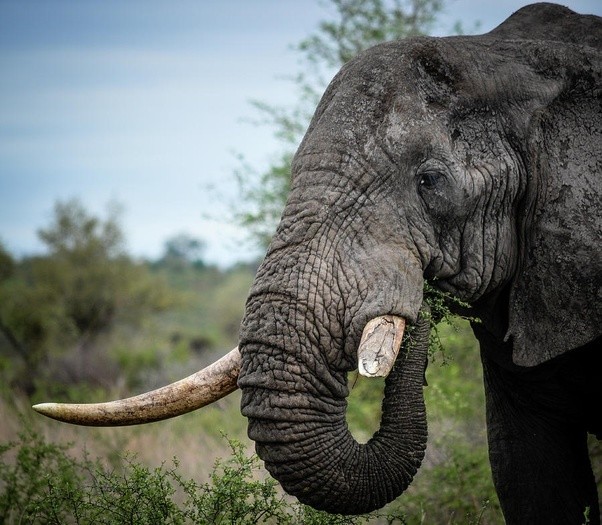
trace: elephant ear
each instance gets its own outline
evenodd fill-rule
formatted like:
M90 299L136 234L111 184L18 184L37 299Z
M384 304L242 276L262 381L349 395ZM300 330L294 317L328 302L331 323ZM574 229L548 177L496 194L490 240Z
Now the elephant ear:
M510 293L508 338L512 338L514 363L523 366L535 366L600 337L602 321L602 219L601 215L602 187L602 114L601 51L594 48L547 43L537 51L538 69L542 79L562 80L562 87L551 101L531 118L526 143L525 160L527 164L528 187L525 200L526 218L522 227L524 237L524 254Z

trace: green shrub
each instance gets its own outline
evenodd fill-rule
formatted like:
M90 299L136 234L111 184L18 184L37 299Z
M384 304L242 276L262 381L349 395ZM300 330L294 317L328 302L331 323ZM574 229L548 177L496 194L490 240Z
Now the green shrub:
M480 483L470 476L481 476L480 469L471 462L469 449L450 467L457 477L457 491L453 493L430 491L430 498L422 492L391 506L389 513L379 512L357 517L330 515L302 505L281 493L276 482L270 478L264 479L259 460L255 455L248 457L241 442L228 440L232 455L224 460L218 458L207 483L201 483L184 477L178 472L179 462L174 458L172 465L149 468L131 457L123 458L120 468L110 468L86 456L77 460L68 454L69 447L46 442L35 432L23 431L18 441L0 445L0 523L9 525L21 523L36 524L174 524L225 524L248 525L264 524L303 525L394 524L409 525L415 523L436 523L446 505L454 507L459 520L445 519L449 523L482 524L479 501L474 505L456 502L461 492L474 490ZM449 465L428 473L436 486L443 486L449 483ZM436 514L430 509L438 509Z
M0 445L0 522L8 524L15 523L61 523L68 512L67 506L72 505L76 511L81 495L79 488L83 481L79 467L66 453L66 447L45 442L32 432L24 431L20 436L20 441ZM57 492L70 495L68 503L60 498L52 497ZM14 461L6 461L14 454ZM45 515L43 520L40 519L41 513Z
M193 523L231 523L249 525L260 523L288 523L287 504L283 497L277 494L275 481L271 479L259 480L254 478L259 468L257 456L247 457L243 445L230 439L231 457L225 461L217 459L208 483L200 485L193 481L184 482L180 477L175 478L185 490L187 498L184 505L186 518Z
M203 484L184 479L178 472L178 461L152 469L131 458L125 458L122 467L115 469L108 468L86 456L82 459L75 459L68 454L68 446L47 443L38 434L25 430L18 441L0 445L0 523L7 524L133 524L234 524L238 525L279 524L336 525L362 523L368 518L334 516L319 512L292 501L278 491L275 480L259 478L259 459L255 456L248 457L242 444L229 439L232 454L227 460L216 460L209 482Z

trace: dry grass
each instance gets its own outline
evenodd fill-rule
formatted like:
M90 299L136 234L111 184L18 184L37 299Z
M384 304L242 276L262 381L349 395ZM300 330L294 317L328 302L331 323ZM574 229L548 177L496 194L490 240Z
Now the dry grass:
M0 443L16 440L25 423L35 430L49 442L60 444L71 444L70 453L73 457L80 459L86 454L94 458L99 458L108 464L117 464L123 456L134 456L143 464L153 467L166 463L177 457L180 464L179 470L183 476L201 482L207 479L217 457L228 457L231 451L222 434L248 444L248 453L253 453L252 444L246 437L246 422L239 412L240 395L235 393L228 398L202 410L170 420L136 427L101 428L81 427L53 421L35 413L25 398L15 397L10 400L0 398Z

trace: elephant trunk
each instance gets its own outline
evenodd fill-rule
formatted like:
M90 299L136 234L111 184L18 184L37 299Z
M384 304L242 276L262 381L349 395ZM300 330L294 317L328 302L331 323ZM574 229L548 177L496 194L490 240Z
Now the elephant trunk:
M243 391L242 413L249 418L249 437L256 442L256 449L272 476L278 480L286 491L312 507L338 514L361 514L380 508L397 497L408 487L424 456L427 437L426 414L422 389L429 335L429 322L425 315L419 317L386 380L380 428L366 445L358 443L348 430L346 419L346 373L335 372L331 383L320 386L303 384L307 377L315 377L316 372L299 365L296 371L302 378L289 377L287 382L265 382L265 375L244 371L255 369L261 351L260 345L250 344L242 350L243 363L239 384ZM245 360L254 362L246 369ZM339 389L335 387L337 383L345 386Z

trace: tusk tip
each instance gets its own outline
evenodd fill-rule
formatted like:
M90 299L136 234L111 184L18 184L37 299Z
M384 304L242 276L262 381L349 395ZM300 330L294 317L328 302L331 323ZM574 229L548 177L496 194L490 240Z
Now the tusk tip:
M59 418L61 413L61 404L57 403L41 403L32 406L32 409L38 413L47 417L55 419Z
M36 404L32 406L32 409L39 413L44 414L49 410L52 410L52 406L56 404L52 403L39 403L41 404Z

